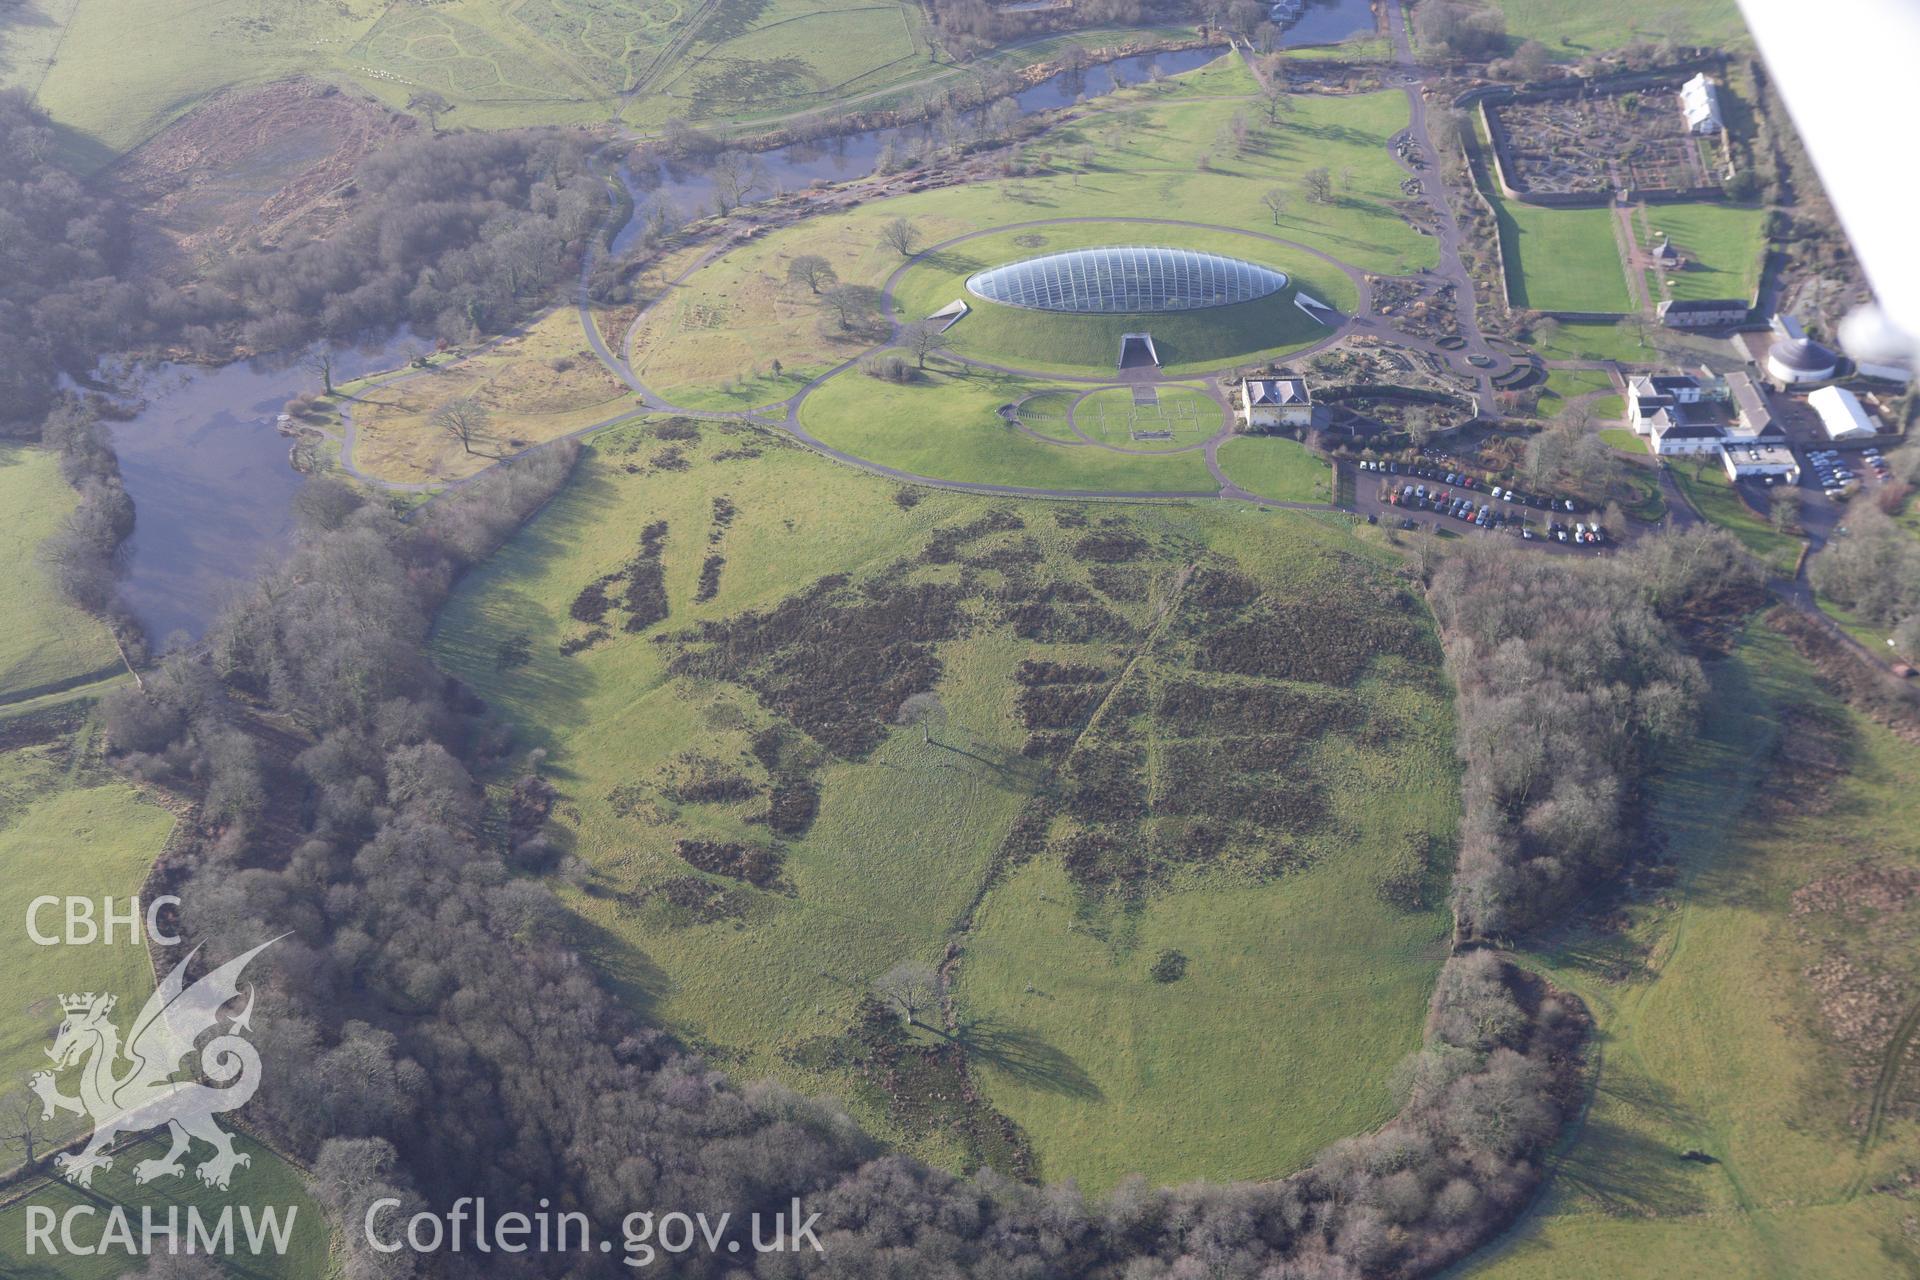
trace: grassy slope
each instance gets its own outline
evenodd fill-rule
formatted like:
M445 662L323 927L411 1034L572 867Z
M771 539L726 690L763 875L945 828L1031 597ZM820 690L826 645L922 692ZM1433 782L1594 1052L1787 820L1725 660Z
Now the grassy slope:
M817 217L740 246L692 275L650 312L636 339L635 371L672 402L696 408L743 408L787 398L815 377L865 349L873 341L841 332L806 286L787 282L788 264L801 253L828 257L842 281L880 288L903 260L881 244L881 226L902 215L917 224L923 245L1008 224L1130 210L1269 233L1311 245L1355 265L1386 272L1409 272L1434 262L1431 240L1413 233L1390 208L1401 175L1383 144L1406 120L1405 98L1391 92L1348 98L1297 97L1298 109L1274 130L1255 125L1256 148L1243 156L1220 150L1203 173L1195 165L1237 113L1255 108L1229 98L1191 103L1164 101L1183 91L1184 76L1125 91L1108 106L1029 145L1028 160L1046 175L924 192ZM1345 308L1353 303L1350 285L1338 271L1249 237L1223 237L1222 251L1274 261L1312 286L1323 301ZM1354 178L1334 206L1314 206L1297 196L1277 226L1259 196L1276 183L1298 192L1300 174L1319 163ZM903 315L936 308L960 294L942 285L903 303ZM1095 229L1088 242L1154 238L1137 227ZM774 358L783 366L778 378L769 369ZM1013 257L1034 250L1012 245Z
M89 728L71 738L0 753L0 866L7 868L9 897L23 906L39 895L128 898L137 894L175 819L116 777L94 773L87 764ZM129 1205L137 1232L139 1205L198 1204L205 1213L241 1199L253 1205L299 1206L292 1245L286 1258L233 1260L227 1271L237 1277L318 1279L330 1274L329 1231L320 1207L307 1198L298 1173L272 1151L243 1138L254 1164L235 1175L246 1196L206 1191L191 1174L142 1189L132 1185L133 1163L160 1150L121 1153L113 1170L96 1177L91 1198L61 1183L46 1184L0 1211L0 1273L36 1280L86 1280L127 1274L127 1259L24 1256L26 1206L44 1204L58 1212L87 1200ZM39 947L28 937L22 917L0 935L0 964L13 994L0 1012L0 1081L21 1082L46 1063L43 1053L62 1017L56 996L77 990L118 993L124 1018L130 1018L153 987L145 944L118 936L114 945ZM80 1119L64 1114L49 1126L47 1137L62 1141L84 1132ZM58 908L42 913L42 930L60 932Z
M0 937L0 959L16 997L0 1020L0 1079L15 1083L46 1063L42 1055L62 1017L55 995L71 991L114 991L134 1007L151 987L151 973L143 946L121 940L112 946L41 947L28 938L23 917L25 904L40 895L126 898L136 893L173 824L172 816L121 781L86 777L73 765L69 745L24 748L0 755L0 865L7 868L9 897L21 904L22 915ZM42 931L59 932L58 909L42 914ZM77 1132L73 1116L61 1119L66 1132Z
M1283 437L1238 435L1220 445L1218 456L1222 469L1239 487L1257 495L1285 501L1310 502L1330 502L1331 470L1319 456L1309 452L1301 443Z
M53 454L21 445L0 443L0 512L7 513L0 523L0 561L12 567L0 589L0 700L112 667L118 661L111 637L102 624L66 602L37 558L38 549L75 504L74 494L61 477Z
M692 927L665 922L636 895L678 867L672 836L755 839L751 806L683 808L664 829L620 815L615 789L655 781L659 768L689 749L732 759L764 715L750 695L729 686L695 686L665 677L663 647L621 636L570 659L558 655L568 603L584 581L625 559L647 520L669 521L664 567L673 629L773 603L824 573L878 568L940 527L981 514L978 499L932 492L909 511L892 502L893 487L794 450L667 474L625 471L657 446L624 429L598 442L572 487L520 537L461 587L435 632L438 656L515 721L528 744L545 747L564 793L562 836L598 872L600 891L573 895L581 942L633 1002L748 1075L775 1073L799 1085L849 1095L863 1122L898 1135L853 1077L794 1060L800 1046L843 1028L871 979L905 956L933 961L1032 784L1011 713L1011 669L1035 647L991 626L945 648L947 723L931 748L911 729L895 733L868 763L828 766L817 825L786 848L793 895L758 895L744 920ZM1074 940L1020 932L1046 886L1025 876L994 893L984 914L976 977L965 978L969 1012L1037 1026L1090 1074L1111 1104L1063 1109L986 1070L993 1096L1031 1125L1049 1171L1109 1182L1122 1158L1110 1146L1126 1118L1153 1114L1166 1143L1153 1172L1170 1176L1276 1169L1383 1113L1382 1075L1414 1040L1444 925L1437 913L1392 914L1366 890L1382 873L1385 833L1449 829L1454 807L1445 702L1382 690L1412 728L1413 770L1341 754L1327 763L1340 798L1339 864L1240 893L1198 883L1148 909L1139 936L1179 940L1195 958L1193 985L1145 1001L1125 1055L1086 1039L1139 982L1140 960L1115 967ZM1275 569L1319 564L1311 547L1357 549L1344 531L1297 517L1178 508L1134 516ZM1352 1032L1365 1050L1332 1080L1336 1096L1293 1089L1280 1071L1306 1068L1311 1046ZM728 560L715 601L693 604L711 498L724 493L739 511L719 545ZM1278 1141L1227 1121L1216 1097L1282 1099ZM1078 998L1031 1010L1017 985L1036 972L1072 975ZM516 632L530 638L532 661L501 671L494 657L500 638ZM1031 534L1051 547L1063 537L1047 505L1021 507ZM908 1145L938 1161L957 1158L945 1135L921 1135ZM1325 934L1346 929L1372 946L1328 953ZM1397 790L1396 804L1362 803L1370 788ZM1298 912L1299 928L1274 929L1274 913ZM1274 1003L1275 980L1300 998ZM709 433L702 458L728 442Z
M1734 0L1693 0L1681 7L1664 0L1615 0L1603 6L1580 0L1504 0L1500 7L1505 15L1508 33L1514 40L1537 39L1557 58L1573 60L1593 51L1621 48L1637 39L1659 40L1670 35L1683 42L1733 48L1751 44Z
M851 372L826 384L803 402L802 424L822 442L862 458L921 475L974 482L1087 491L1215 492L1217 488L1197 450L1160 456L1130 455L1085 445L1072 446L1043 443L1017 432L997 411L1019 399L1038 385L1017 377L950 366L931 369L913 384L897 385Z
M1386 1073L1413 1048L1445 931L1437 912L1403 913L1381 902L1375 890L1409 831L1450 831L1458 801L1445 699L1379 685L1365 691L1397 723L1413 727L1410 737L1384 752L1364 752L1345 742L1322 744L1311 770L1333 786L1341 835L1337 849L1313 869L1256 887L1202 882L1107 919L1076 918L1073 893L1056 864L1032 863L989 899L960 970L955 996L963 1013L1029 1027L1086 1069L1097 1092L1072 1091L987 1068L981 1075L994 1102L1034 1137L1046 1176L1074 1175L1088 1189L1106 1189L1131 1172L1163 1185L1197 1177L1268 1177L1292 1171L1328 1142L1384 1122L1392 1110ZM1294 542L1302 525L1277 514L1237 518L1256 556L1270 527ZM1187 976L1172 985L1153 982L1146 970L1166 947L1188 956Z
M89 1191L50 1181L0 1210L0 1270L12 1280L117 1280L145 1264L119 1250L95 1256L26 1254L28 1209L40 1205L59 1215L78 1205L91 1205L96 1215L75 1219L76 1241L91 1244L106 1227L109 1205L124 1208L138 1248L144 1206L152 1206L155 1224L165 1226L169 1208L178 1206L182 1231L186 1231L188 1206L197 1208L208 1228L215 1228L222 1210L233 1209L234 1251L221 1256L219 1272L237 1280L323 1280L336 1274L331 1254L331 1233L323 1209L308 1196L299 1171L268 1148L244 1136L235 1145L252 1156L252 1163L236 1172L231 1191L206 1188L191 1172L142 1187L132 1181L135 1162L164 1154L165 1143L156 1137L116 1154L114 1169L97 1174ZM242 1206L258 1215L269 1208L292 1225L285 1255L274 1253L269 1243L258 1256L248 1251ZM165 1249L164 1240L156 1236L157 1249Z
M1697 472L1695 463L1688 459L1674 459L1670 473L1698 510L1709 520L1729 530L1774 573L1791 576L1802 543L1801 539L1774 529L1765 517L1751 508L1734 488L1716 458Z
M651 9L587 4L579 0L459 0L432 6L392 5L382 0L346 0L330 5L277 5L254 21L225 4L157 8L143 0L50 0L42 7L65 25L25 45L0 82L33 90L58 122L74 129L67 144L81 161L98 165L150 136L204 97L232 85L265 83L294 73L339 80L400 110L420 87L440 92L456 105L453 124L493 129L532 123L587 123L607 119L634 75L685 30L687 16L701 14L700 35L630 107L629 122L655 127L669 115L687 115L700 82L734 64L794 70L769 94L728 104L746 116L792 111L930 72L919 12L890 0L785 0L740 11L686 4Z
M1610 209L1547 209L1490 196L1498 217L1511 297L1515 307L1531 309L1626 313L1632 306L1615 236L1614 215Z
M1847 716L1859 750L1829 812L1790 816L1769 826L1745 821L1783 702L1829 704L1788 644L1756 624L1735 658L1717 666L1706 734L1660 789L1656 809L1681 879L1675 891L1631 907L1623 932L1573 934L1537 956L1549 973L1584 996L1599 1018L1605 1063L1591 1113L1544 1201L1515 1234L1459 1274L1483 1280L1636 1280L1671 1275L1676 1255L1701 1274L1859 1280L1912 1275L1916 1259L1910 1232L1902 1245L1900 1220L1912 1210L1894 1197L1863 1191L1920 1154L1914 1126L1895 1123L1869 1159L1861 1160L1851 1116L1863 1098L1841 1087L1841 1067L1815 1030L1802 970L1819 957L1796 937L1786 911L1792 890L1870 852L1912 864L1920 754L1862 718ZM1697 1165L1677 1158L1686 1148L1700 1148L1717 1162Z

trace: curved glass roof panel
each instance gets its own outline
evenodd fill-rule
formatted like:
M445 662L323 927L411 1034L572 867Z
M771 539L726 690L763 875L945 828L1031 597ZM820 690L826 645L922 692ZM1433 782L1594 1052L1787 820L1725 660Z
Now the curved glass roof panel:
M1284 273L1249 262L1202 251L1163 246L1112 246L1058 252L995 267L969 277L966 288L982 299L1027 309L1096 314L1172 312L1245 302L1279 292L1289 281Z

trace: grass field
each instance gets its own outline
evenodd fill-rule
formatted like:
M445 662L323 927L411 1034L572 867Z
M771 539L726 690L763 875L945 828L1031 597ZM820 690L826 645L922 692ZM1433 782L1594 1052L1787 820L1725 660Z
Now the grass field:
M72 133L64 139L72 155L89 166L105 164L219 89L300 74L346 83L401 110L419 89L441 92L454 106L448 124L488 129L536 123L586 124L624 112L631 123L653 128L670 115L720 120L796 111L934 72L918 8L888 0L721 0L712 4L667 0L642 6L599 0L460 0L429 6L350 0L328 5L273 4L256 13L220 3L160 13L143 0L40 0L34 7L46 24L23 23L0 83L29 90Z
M1733 658L1715 665L1706 734L1662 781L1654 804L1677 878L1670 889L1631 901L1605 928L1573 931L1536 955L1541 968L1585 998L1599 1020L1604 1063L1591 1111L1543 1200L1516 1232L1454 1275L1487 1280L1637 1280L1672 1275L1676 1256L1702 1274L1854 1280L1911 1276L1919 1264L1906 1201L1892 1172L1920 1157L1920 1133L1910 1121L1892 1121L1863 1158L1856 1124L1865 1092L1847 1083L1842 1051L1825 1033L1805 976L1819 965L1867 963L1866 939L1886 942L1857 916L1831 938L1832 919L1795 892L1854 868L1867 856L1888 867L1914 868L1920 752L1827 699L1789 645L1757 623ZM1794 766L1795 734L1828 740L1836 724L1845 772ZM1897 943L1880 956L1911 982L1912 949ZM1785 747L1790 762L1768 771L1769 753ZM1711 1159L1682 1160L1689 1148Z
M1301 687L1297 696L1335 699L1343 712L1288 721L1318 739L1292 773L1324 787L1327 814L1318 825L1169 870L1134 910L1073 883L1052 849L996 875L996 851L1051 769L1022 744L1027 688L1012 677L1028 658L1115 668L1119 634L1135 636L1138 700L1186 672L1196 618L1141 649L1191 563L1233 564L1302 610L1347 609L1353 586L1378 570L1345 528L1306 517L1206 507L1111 508L999 503L932 491L902 504L895 486L749 432L704 427L698 442L625 427L597 439L572 486L516 540L463 584L436 627L437 655L513 720L563 793L556 837L594 870L586 892L569 891L581 943L632 1002L743 1075L769 1074L843 1096L865 1123L921 1155L964 1167L979 1155L950 1099L890 1093L854 1043L869 982L902 958L933 962L984 891L953 992L976 1087L1027 1136L1043 1172L1105 1187L1129 1164L1163 1178L1283 1171L1329 1140L1387 1114L1386 1071L1414 1042L1446 925L1437 909L1388 905L1379 884L1409 869L1409 849L1449 840L1456 806L1449 708L1433 667L1382 656L1352 688ZM802 628L806 585L834 573L851 575L846 607L889 599L890 583L948 583L971 595L963 634L936 642L942 715L931 728L882 731L869 755L842 756L811 731L767 747L786 706L737 683L668 672L683 641L651 642L778 605ZM717 874L691 878L682 840L769 845L763 800L718 785L717 775L762 776L775 780L800 762L819 789L811 828L773 841L780 872L762 888ZM655 520L668 618L637 636L620 627L571 657L559 645L591 634L568 614L581 589L628 558ZM1071 629L1058 611L1028 638L1004 622L995 599L1047 599L1090 600ZM1151 737L1164 779L1204 741L1172 735ZM1179 948L1189 976L1165 987L1145 976L1160 949ZM1220 1098L1257 1105L1266 1122L1252 1127ZM1103 729L1128 742L1159 717ZM1131 1031L1113 1035L1119 1007L1133 1009ZM670 447L687 467L663 470L655 460ZM1256 869L1278 854L1291 869L1278 875ZM1050 840L1084 828L1062 815ZM1231 759L1212 766L1223 782L1237 775ZM949 537L955 550L914 555ZM1330 931L1356 941L1329 949Z
M113 898L121 905L138 894L174 823L173 815L97 764L97 729L85 723L78 730L0 753L0 865L7 869L10 897L21 905L21 916L0 937L0 966L8 976L9 998L0 1012L0 1077L9 1092L47 1064L44 1054L62 1018L58 996L78 991L110 992L119 995L124 1018L131 1018L153 987L153 977L144 941L117 934L113 944L36 946L26 928L24 905L42 894L60 897ZM162 1152L163 1142L117 1153L113 1170L98 1174L88 1192L50 1181L0 1209L0 1273L35 1280L92 1280L129 1274L126 1256L29 1256L25 1253L27 1208L44 1205L58 1213L80 1203L126 1206L137 1234L140 1206L194 1205L208 1215L237 1202L296 1210L287 1254L228 1257L224 1270L233 1277L319 1280L331 1274L330 1229L321 1208L306 1196L300 1173L273 1152L243 1137L238 1144L254 1157L251 1165L237 1172L233 1192L210 1191L189 1173L139 1189L131 1180L135 1161ZM49 1123L42 1140L63 1141L84 1132L84 1121L65 1113ZM59 908L43 911L38 922L44 932L63 932ZM103 1217L79 1223L80 1238L105 1226ZM9 1166L20 1158L17 1147L4 1157Z
M219 1273L240 1280L323 1280L337 1274L331 1254L331 1231L322 1207L308 1196L300 1172L270 1149L242 1135L235 1146L251 1156L251 1164L237 1171L230 1191L207 1188L190 1173L139 1187L131 1172L136 1161L163 1155L166 1143L155 1137L117 1153L114 1169L97 1174L87 1191L56 1181L44 1183L0 1210L0 1270L12 1280L115 1280L145 1268L144 1259L107 1245L96 1255L26 1253L30 1209L41 1206L59 1216L80 1205L94 1208L94 1216L75 1218L74 1236L81 1244L99 1240L113 1207L123 1210L137 1246L142 1228L142 1208L151 1208L156 1225L165 1226L169 1209L178 1209L182 1233L188 1228L187 1211L196 1210L209 1229L216 1227L223 1210L233 1210L232 1250L219 1252ZM257 1216L270 1209L287 1226L285 1253L278 1252L269 1234L260 1230L257 1252L249 1243L242 1206ZM164 1237L156 1237L156 1249L166 1249Z
M1490 196L1498 218L1510 297L1515 307L1549 311L1627 313L1633 308L1616 239L1613 212L1609 209L1547 209Z
M33 695L37 691L112 669L119 662L112 638L104 625L67 602L39 557L39 549L75 505L76 497L63 479L53 453L16 444L0 443L0 508L7 516L0 524L0 558L12 568L0 590L0 703Z
M78 737L0 753L0 866L7 868L9 896L21 906L22 916L0 935L0 961L8 975L10 999L0 1014L0 1078L10 1090L45 1063L43 1053L62 1017L57 995L77 991L113 991L136 1008L153 984L145 949L139 941L93 946L53 947L35 945L25 930L24 905L40 895L126 898L137 893L173 825L173 816L120 780L96 772L86 762L90 735L84 730ZM77 1118L67 1115L53 1122L57 1134L79 1133ZM42 915L44 932L60 932L57 910Z
M1643 246L1651 247L1663 232L1687 261L1687 268L1668 275L1670 294L1677 299L1754 298L1758 286L1765 241L1766 210L1758 207L1723 204L1664 204L1636 210L1635 224Z
M1106 445L1132 450L1161 451L1191 448L1217 435L1223 428L1226 410L1202 388L1164 383L1156 388L1152 402L1139 401L1132 387L1110 387L1087 393L1073 408L1072 421L1079 435ZM1028 406L1022 405L1023 424Z
M347 384L341 389L354 397L350 409L355 429L353 463L377 479L409 483L436 482L464 478L519 450L609 419L637 407L626 386L600 363L588 346L575 309L564 306L545 315L527 331L468 359L434 364L430 369L375 385ZM436 414L452 402L471 399L487 409L488 421L469 448L433 421Z
M1803 540L1774 529L1765 516L1751 508L1741 497L1716 460L1698 468L1692 460L1676 459L1668 470L1679 486L1706 519L1728 530L1773 573L1791 577Z
M971 482L1088 491L1106 490L1210 493L1218 490L1197 450L1160 456L1124 454L1087 445L1057 445L1033 439L1017 430L999 411L1043 386L1016 376L950 365L931 368L915 382L899 386L851 371L825 384L802 404L801 424L821 442L856 456L918 475Z
M1501 7L1512 42L1533 39L1545 44L1553 57L1573 61L1592 52L1623 48L1637 40L1657 42L1670 36L1679 43L1735 48L1752 45L1734 0L1693 0L1681 7L1659 0L1618 0L1602 7L1577 0L1504 0Z
M1283 501L1306 502L1330 502L1332 472L1324 460L1297 441L1277 436L1237 435L1220 446L1218 456L1222 469L1235 484L1256 495Z
M1647 441L1629 427L1603 429L1600 433L1601 438L1612 447L1629 453L1646 454L1650 452Z
M1538 350L1549 359L1580 360L1611 360L1626 364L1647 363L1659 359L1659 352L1644 341L1640 325L1636 322L1599 323L1594 322L1568 322L1559 324L1551 340L1536 344Z

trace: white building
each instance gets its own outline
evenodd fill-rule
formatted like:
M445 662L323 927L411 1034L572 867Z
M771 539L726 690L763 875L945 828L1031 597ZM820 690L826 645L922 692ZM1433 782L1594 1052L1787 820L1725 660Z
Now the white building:
M1312 418L1312 398L1304 380L1297 378L1248 379L1241 386L1241 415L1248 428L1310 425Z
M1698 134L1716 133L1721 129L1722 123L1716 83L1703 73L1698 74L1683 85L1679 94L1682 109L1689 131Z
M1808 398L1808 403L1819 415L1828 438L1834 441L1854 441L1872 438L1878 433L1875 425L1853 393L1843 388L1825 387L1813 392Z
M1838 358L1834 352L1802 335L1782 338L1774 342L1767 353L1766 369L1769 376L1784 387L1827 381L1833 378L1837 370Z
M1730 442L1721 448L1722 462L1730 479L1737 481L1744 479L1772 478L1790 485L1797 484L1800 476L1800 468L1790 448L1780 445L1741 444Z
M1651 433L1652 420L1659 411L1679 405L1698 404L1708 391L1697 377L1682 374L1664 375L1638 375L1628 381L1628 397L1629 419L1638 434L1647 435Z
M1857 360L1854 365L1858 376L1895 383L1903 387L1909 384L1913 378L1913 370L1908 364L1886 361Z

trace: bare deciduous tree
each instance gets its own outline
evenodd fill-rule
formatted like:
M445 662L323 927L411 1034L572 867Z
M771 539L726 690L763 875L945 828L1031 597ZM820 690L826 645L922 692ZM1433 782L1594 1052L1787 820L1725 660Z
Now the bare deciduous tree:
M1278 225L1290 201L1290 195L1285 189L1278 187L1271 187L1262 192L1261 201L1270 213L1274 224Z
M922 728L924 743L932 743L932 729L945 721L946 709L937 695L929 691L912 695L902 703L896 715L896 722L905 725L917 724Z
M911 221L903 217L898 217L885 224L882 230L882 242L904 256L911 256L919 240L919 232Z
M825 257L814 254L803 254L794 258L788 268L787 276L790 282L806 284L812 293L818 294L838 281L837 274L831 264Z
M433 415L432 423L461 443L466 453L475 454L474 444L484 431L491 417L485 406L471 398L463 398L449 403Z
M8 1094L0 1104L0 1141L9 1147L18 1147L22 1152L25 1166L30 1168L38 1160L38 1150L45 1131L44 1107L39 1099L26 1090L17 1090Z
M874 314L877 303L876 291L866 286L843 284L827 290L821 298L843 331L854 329Z
M1330 172L1325 166L1319 166L1307 171L1302 178L1309 199L1315 203L1328 204L1333 200L1333 185Z
M302 366L322 380L324 393L330 396L334 391L333 378L334 359L332 350L324 343L319 343L308 349L302 360Z
M902 343L915 355L918 368L924 370L929 355L949 349L950 342L943 324L929 320L922 320L906 327L902 335Z
M937 974L931 966L913 961L903 961L890 969L873 983L874 995L896 1010L909 1026L927 1025L920 1021L920 1016L938 1004L939 988Z
M452 104L441 94L432 90L419 90L412 94L407 103L407 110L426 117L432 132L439 133L438 120L440 116L453 109Z
M765 176L764 165L757 154L736 149L729 149L718 154L713 160L710 173L713 180L717 212L724 215L745 202L747 197L763 183Z

